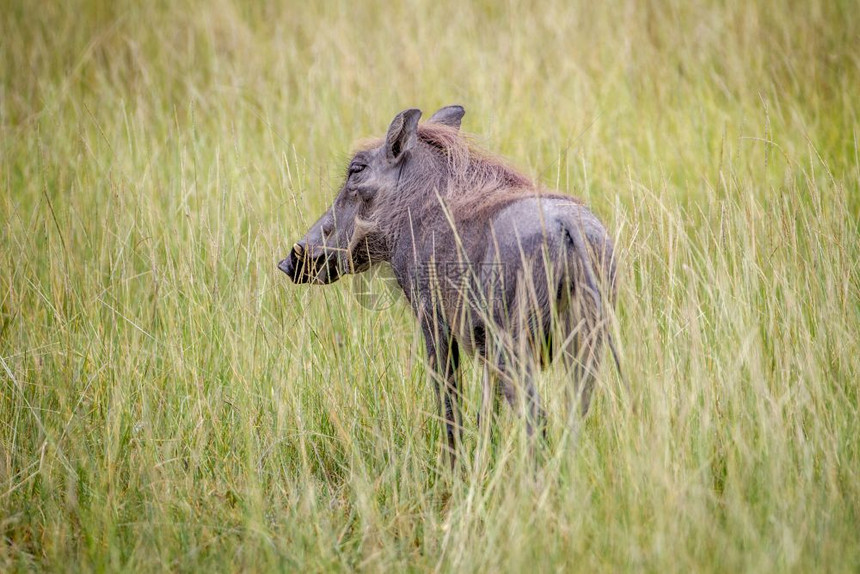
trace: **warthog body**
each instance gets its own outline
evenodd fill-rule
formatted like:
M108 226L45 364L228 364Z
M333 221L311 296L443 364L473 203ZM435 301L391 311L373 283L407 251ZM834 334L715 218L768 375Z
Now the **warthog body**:
M615 298L612 242L603 225L581 202L567 195L547 192L496 158L477 149L458 132L464 111L460 106L448 106L419 126L419 110L406 110L395 117L385 138L356 152L334 204L295 246L278 267L298 283L331 283L344 274L363 272L376 263L388 262L415 313L423 333L429 364L447 430L447 446L453 463L460 429L458 365L463 352L479 356L485 368L481 417L485 421L499 391L513 407L524 408L530 436L544 417L533 379L534 369L560 355L573 371L581 413L587 411L604 341L610 342L607 319Z

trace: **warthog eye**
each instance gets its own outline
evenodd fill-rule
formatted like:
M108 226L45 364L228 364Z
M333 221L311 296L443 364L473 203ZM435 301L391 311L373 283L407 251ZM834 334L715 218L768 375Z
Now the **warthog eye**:
M349 174L351 175L363 171L367 166L363 164L352 164L349 168Z

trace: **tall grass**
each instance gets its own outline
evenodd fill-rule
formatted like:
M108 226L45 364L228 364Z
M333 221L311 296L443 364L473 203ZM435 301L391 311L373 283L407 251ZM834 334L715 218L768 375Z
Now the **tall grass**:
M858 143L860 25L853 2L561 2L392 3L316 2L269 3L77 1L36 4L11 0L0 11L0 489L0 570L438 570L857 571L860 566L860 430L858 380L860 373L860 149ZM364 136L381 135L396 111L416 105L428 112L455 101L467 107L464 128L540 181L583 197L617 235L620 269L618 336L630 392L605 368L589 417L575 443L564 440L558 397L564 374L549 370L540 381L550 405L550 439L533 471L516 416L502 416L489 456L450 475L440 455L442 438L416 327L404 303L376 313L358 304L349 281L318 289L293 286L274 266L331 199L353 143ZM480 372L466 363L466 421L475 421ZM477 450L476 425L467 423L466 450Z

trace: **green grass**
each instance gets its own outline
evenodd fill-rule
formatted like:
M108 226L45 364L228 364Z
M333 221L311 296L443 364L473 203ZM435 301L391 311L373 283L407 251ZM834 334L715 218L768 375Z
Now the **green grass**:
M860 232L860 70L858 6L848 1L775 2L483 2L450 8L425 0L408 3L296 2L263 8L255 3L86 1L38 3L10 0L0 17L0 570L92 570L649 571L858 571L860 567ZM349 280L323 289L291 285L274 265L331 200L353 143L383 133L396 111L417 105L427 113L452 102L466 106L465 130L542 182L583 197L617 237L620 275L618 340L631 394L607 368L583 430L576 442L563 439L558 395L566 379L554 369L540 379L550 407L550 440L533 472L518 419L504 414L490 454L452 475L444 471L440 431L416 325L404 303L376 313L359 305ZM477 449L474 422L481 373L467 361L467 451Z

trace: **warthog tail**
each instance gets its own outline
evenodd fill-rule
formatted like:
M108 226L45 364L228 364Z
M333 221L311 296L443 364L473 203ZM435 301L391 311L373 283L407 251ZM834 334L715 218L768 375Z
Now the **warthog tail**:
M580 263L585 281L585 289L590 293L595 305L595 310L598 316L594 318L598 323L602 323L606 329L606 339L616 368L623 385L629 393L630 388L622 370L618 353L609 325L608 318L604 317L606 311L601 291L599 287L600 283L596 277L592 260L588 253L588 242L583 231L583 225L579 222L569 221L564 226L568 241ZM608 265L608 279L611 286L614 282L614 267L610 261ZM599 251L605 255L605 251L601 245Z

